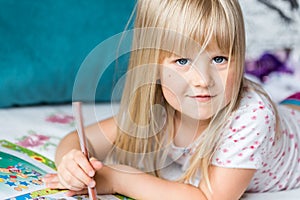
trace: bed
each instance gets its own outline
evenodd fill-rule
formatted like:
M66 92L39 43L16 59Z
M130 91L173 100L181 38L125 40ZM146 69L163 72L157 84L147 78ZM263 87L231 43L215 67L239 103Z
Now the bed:
M56 147L62 137L75 129L72 105L70 104L63 104L61 105L54 105L32 106L12 108L0 109L0 139L4 139L39 153L54 161L54 155ZM84 125L88 125L102 119L108 118L114 114L118 108L119 105L107 103L100 103L96 104L83 104ZM256 194L245 194L242 200L280 200L284 199L295 200L299 200L300 196L300 189L296 190L272 193Z

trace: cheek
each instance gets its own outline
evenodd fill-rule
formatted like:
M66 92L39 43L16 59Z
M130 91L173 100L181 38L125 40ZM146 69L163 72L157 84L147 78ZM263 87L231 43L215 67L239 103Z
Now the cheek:
M180 98L184 91L184 87L181 80L180 79L179 75L173 72L170 72L170 70L165 70L161 76L161 84L162 90L164 97L169 104L177 110L181 110L180 99Z
M184 111L182 109L182 107L180 101L178 100L175 94L171 92L167 89L164 90L163 88L163 94L166 101L172 108L180 112Z
M177 101L177 97L176 93L173 93L175 92L171 89L167 87L162 85L162 91L165 98L170 105L178 105L179 103L178 99Z
M221 71L219 73L220 82L219 80L219 88L222 87L223 95L222 105L224 106L228 104L231 101L232 97L232 93L234 89L235 81L234 74L232 69L227 70Z

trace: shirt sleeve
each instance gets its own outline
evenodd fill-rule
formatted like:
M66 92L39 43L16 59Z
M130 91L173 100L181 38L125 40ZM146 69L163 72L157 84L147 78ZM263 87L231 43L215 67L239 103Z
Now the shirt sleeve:
M276 118L273 110L271 106L266 106L260 102L256 104L245 105L237 110L231 117L227 125L222 134L220 145L217 147L212 159L212 164L216 166L231 168L237 168L258 169L262 167L264 159L267 155L274 143L276 123Z

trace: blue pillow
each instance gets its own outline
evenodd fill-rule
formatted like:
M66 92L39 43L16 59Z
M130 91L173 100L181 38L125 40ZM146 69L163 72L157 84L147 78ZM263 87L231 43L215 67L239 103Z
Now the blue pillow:
M100 43L110 37L123 31L130 16L135 3L135 0L116 0L112 1L100 0L45 0L41 1L31 0L22 1L16 0L4 0L0 2L0 72L0 107L19 106L46 103L64 103L72 101L72 95L74 83L78 70L88 54ZM106 69L99 82L95 98L96 101L110 101L114 83L116 79L125 73L127 65L128 56L124 56L120 59L119 72L115 73L114 68L114 62ZM117 73L117 77L113 77Z

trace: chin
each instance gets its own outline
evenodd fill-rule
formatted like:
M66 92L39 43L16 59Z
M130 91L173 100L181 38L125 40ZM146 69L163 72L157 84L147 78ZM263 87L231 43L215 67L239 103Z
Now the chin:
M184 114L187 116L195 120L204 121L211 119L211 118L213 115L213 113L202 113L204 112L193 113L196 111L192 111L194 112L191 112L187 114Z

